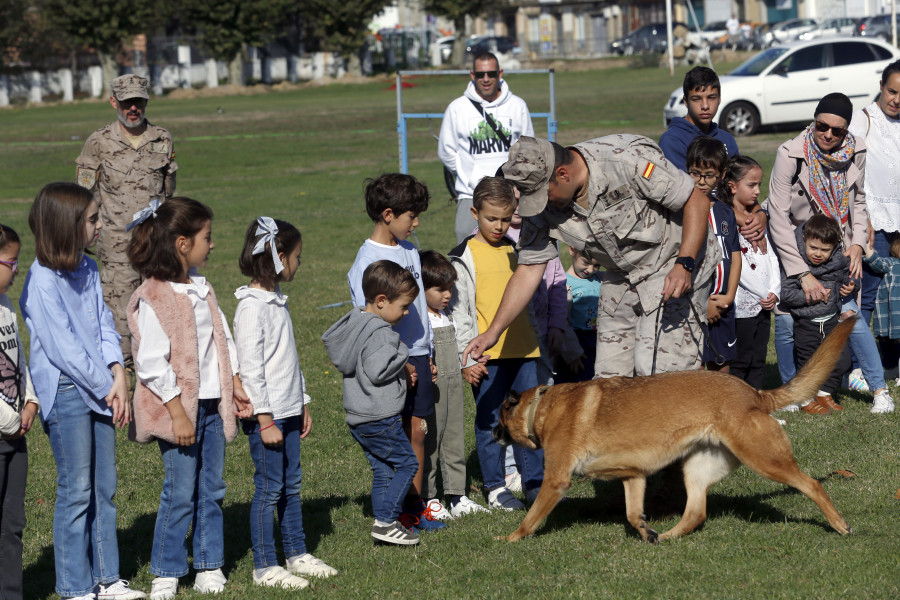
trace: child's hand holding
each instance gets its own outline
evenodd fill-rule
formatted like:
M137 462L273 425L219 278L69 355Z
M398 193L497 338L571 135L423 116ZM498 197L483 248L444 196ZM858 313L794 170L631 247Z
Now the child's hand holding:
M768 310L773 310L777 302L777 297L774 293L770 292L766 298L760 300L759 302L763 309Z
M173 428L175 443L180 446L189 446L195 444L195 431L193 426L187 416L182 412L182 416L173 419Z
M113 385L105 398L108 405L113 411L113 422L120 428L124 428L130 421L130 396L126 377L124 369L121 364L115 363L110 369L114 379Z
M243 388L239 375L233 375L233 401L236 407L235 414L240 418L249 418L253 416L253 407L248 395Z
M872 239L867 239L867 241L865 249L865 255L867 258L871 258L871 257L874 252L874 240Z
M417 385L418 376L415 367L409 363L406 363L406 375L407 383L408 387L413 387Z
M482 378L487 371L486 367L481 363L479 363L462 369L462 374L465 380L472 385L479 385Z
M438 374L438 370L436 366L433 362L431 358L429 356L429 362L431 373L431 379L432 383L436 383L437 382Z
M841 297L846 297L852 294L855 288L855 283L852 279L848 282L841 285L840 292Z
M711 324L715 322L719 319L719 314L714 302L713 301L712 296L709 297L707 308L707 313L708 323Z
M23 437L31 428L38 409L38 404L29 401L22 410L21 417L20 429L15 437Z

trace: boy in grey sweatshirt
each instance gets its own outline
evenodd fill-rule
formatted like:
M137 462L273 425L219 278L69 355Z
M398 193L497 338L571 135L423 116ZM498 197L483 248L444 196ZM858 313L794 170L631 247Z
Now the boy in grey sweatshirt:
M392 328L408 312L408 308L418 295L419 287L413 275L398 264L386 259L370 264L363 273L362 286L366 302L365 309L354 308L326 331L322 338L331 361L343 376L343 402L351 434L360 445L371 465L373 476L371 500L375 520L371 533L376 540L399 545L418 544L418 535L398 521L403 501L418 467L418 462L408 438L404 432L400 414L404 405L407 383L405 366L410 351Z

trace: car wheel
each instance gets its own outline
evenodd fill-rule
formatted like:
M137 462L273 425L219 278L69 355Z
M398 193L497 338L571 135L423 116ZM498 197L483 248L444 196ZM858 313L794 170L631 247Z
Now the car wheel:
M723 112L720 121L720 125L735 136L745 136L754 134L757 130L759 126L759 115L756 109L750 104L746 102L735 102L727 107Z

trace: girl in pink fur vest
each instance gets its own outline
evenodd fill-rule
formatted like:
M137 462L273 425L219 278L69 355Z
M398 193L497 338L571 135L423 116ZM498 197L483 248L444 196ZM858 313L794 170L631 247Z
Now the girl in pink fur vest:
M236 436L236 415L250 415L250 405L237 374L237 363L234 343L211 286L195 270L204 266L214 245L211 240L212 210L190 198L172 198L161 204L156 200L135 216L127 255L145 281L131 297L127 310L137 379L134 397L134 425L129 434L138 442L158 441L165 472L151 555L152 600L171 600L177 591L178 578L188 573L187 536L193 520L193 566L197 573L193 589L203 593L221 593L227 580L220 569L224 563L223 513L225 444Z

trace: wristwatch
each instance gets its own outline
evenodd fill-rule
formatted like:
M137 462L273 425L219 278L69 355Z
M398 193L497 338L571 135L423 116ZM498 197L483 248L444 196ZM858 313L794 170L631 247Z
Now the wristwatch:
M688 256L681 256L675 259L675 263L681 265L685 270L689 272L693 272L695 265L695 260Z

